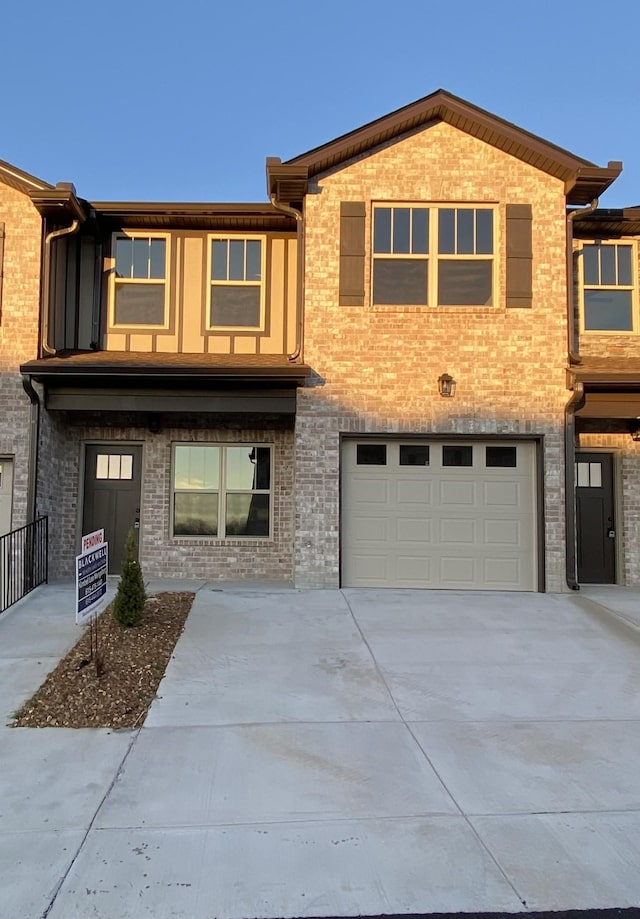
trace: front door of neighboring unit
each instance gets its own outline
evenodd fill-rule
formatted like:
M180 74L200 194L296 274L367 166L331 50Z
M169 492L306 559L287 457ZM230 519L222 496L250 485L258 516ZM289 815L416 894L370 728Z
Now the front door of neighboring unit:
M118 574L121 570L124 546L128 531L133 528L137 538L139 532L141 481L142 447L125 444L112 445L87 445L85 457L85 475L83 517L83 534L104 528L109 547L109 574Z
M594 583L615 584L615 526L613 480L613 454L578 452L576 456L576 491L578 580L583 583Z
M12 512L13 465L12 460L0 458L0 537L11 530Z
M379 441L350 439L343 444L342 469L342 582L344 586L516 590L538 589L536 525L536 448L532 442L500 441L426 441L391 439Z

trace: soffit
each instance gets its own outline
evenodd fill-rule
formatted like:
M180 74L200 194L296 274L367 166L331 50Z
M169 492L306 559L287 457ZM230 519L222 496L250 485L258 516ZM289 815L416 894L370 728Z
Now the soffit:
M234 230L291 232L295 230L295 220L268 204L254 203L190 203L168 202L92 202L88 205L99 224L106 229L128 228L133 229L194 229L216 231L230 231Z
M607 391L608 390L640 389L640 358L633 358L621 356L613 358L582 358L579 364L574 364L569 368L570 380L570 387L576 383L582 383L586 389Z
M574 237L579 238L619 238L625 236L631 236L640 235L640 206L620 209L599 209L588 215L576 218L574 222Z

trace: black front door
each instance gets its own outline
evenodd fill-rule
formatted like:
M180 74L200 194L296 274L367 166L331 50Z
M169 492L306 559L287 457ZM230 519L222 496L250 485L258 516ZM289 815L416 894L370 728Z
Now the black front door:
M576 458L577 535L578 563L578 580L583 583L615 584L615 530L613 484L613 458L611 454L578 452Z
M112 445L87 445L85 459L85 475L83 517L83 534L104 528L106 540L109 546L109 574L118 574L121 570L124 546L128 531L133 528L137 539L139 531L140 509L142 447L125 444Z

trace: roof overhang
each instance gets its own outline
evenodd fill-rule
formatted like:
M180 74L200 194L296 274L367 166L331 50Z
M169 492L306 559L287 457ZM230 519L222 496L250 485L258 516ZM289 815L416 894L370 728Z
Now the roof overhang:
M270 200L274 197L279 202L290 205L300 205L307 193L309 170L306 165L283 164L278 157L268 157L266 162L267 193Z
M583 398L574 412L577 417L600 419L640 419L640 367L623 366L603 359L590 365L586 360L585 366L578 365L569 369L567 384L569 389L576 389L579 385L583 391Z
M368 153L376 147L433 123L443 121L563 181L568 203L576 205L585 205L603 193L621 172L623 164L611 161L607 167L602 168L559 147L460 98L440 89L433 93L325 144L300 155L280 165L281 169L307 168L309 177L326 172L355 157ZM270 182L278 178L278 174L267 159L267 174ZM284 185L286 172L282 180Z
M43 218L54 224L68 222L69 219L84 222L87 218L87 213L82 203L76 194L75 186L71 183L57 183L55 187L50 186L46 189L32 190L29 195L34 205Z
M190 203L168 202L92 202L87 205L94 219L105 229L129 228L176 229L200 229L212 231L238 229L251 230L295 231L295 220L269 204L261 203Z
M22 170L3 160L0 160L0 180L6 184L27 195L31 193L53 189L50 184Z
M618 209L599 209L584 217L577 217L573 223L574 236L578 238L616 238L640 235L640 207L631 207Z
M184 414L188 413L225 415L294 416L296 408L296 390L312 372L307 365L287 361L284 357L225 355L221 356L111 352L83 352L45 358L24 363L20 369L22 374L43 385L45 407L50 411L132 413Z
M312 371L308 365L287 360L285 356L253 355L167 354L103 351L62 353L56 356L29 361L20 367L20 372L43 384L55 383L70 386L78 385L91 387L130 385L136 380L136 385L167 386L198 386L209 388L236 386L256 388L270 386L301 386Z

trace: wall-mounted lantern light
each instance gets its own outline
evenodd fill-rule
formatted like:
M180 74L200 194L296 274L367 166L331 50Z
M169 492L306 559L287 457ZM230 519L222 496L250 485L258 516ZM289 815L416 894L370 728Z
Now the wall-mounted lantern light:
M438 388L439 394L443 397L452 397L455 395L456 383L455 379L447 373L443 373L438 379Z
M636 442L640 442L640 421L632 424L631 428L630 433L632 440Z

